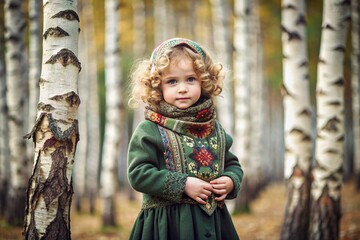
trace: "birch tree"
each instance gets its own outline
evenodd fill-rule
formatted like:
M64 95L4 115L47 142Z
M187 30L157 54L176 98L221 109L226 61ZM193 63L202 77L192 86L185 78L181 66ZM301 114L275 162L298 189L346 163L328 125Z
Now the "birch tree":
M25 92L23 74L21 66L23 66L24 41L23 37L25 26L24 16L22 12L22 0L5 0L5 41L6 49L5 58L7 63L6 68L7 94L6 94L8 110L8 121L10 160L10 177L8 194L8 198L7 202L12 203L7 205L5 215L7 222L13 225L20 225L24 216L25 200L26 196L25 192L27 183L28 173L25 142L23 138L24 134L24 112Z
M83 19L80 25L81 30L82 28L82 33L79 37L79 46L82 46L82 49L79 53L79 58L82 64L82 70L79 74L79 96L82 102L78 109L78 121L81 123L79 127L80 140L78 144L75 156L75 160L73 170L73 176L75 203L76 211L81 213L82 209L82 200L85 194L85 187L86 167L88 156L87 157L88 147L88 124L87 120L88 111L87 113L88 103L88 79L87 72L88 64L85 62L88 58L87 53L88 51L85 38L86 38L85 33L87 30L83 21L84 18L83 15L84 0L78 0L78 10L79 18Z
M305 1L287 0L282 0L282 19L281 23L282 31L283 67L283 83L282 88L284 112L284 129L285 151L284 176L286 180L287 188L287 200L285 208L285 216L281 236L282 239L307 239L309 216L310 184L311 142L311 110L309 88L309 76L308 59L306 41L306 12Z
M352 42L351 63L352 74L351 77L352 101L353 126L354 142L354 159L356 183L357 189L360 190L360 84L359 86L360 80L360 43L359 39L360 35L360 31L359 24L360 26L359 9L359 4L358 0L351 0L351 13L352 25L351 38Z
M216 60L221 61L225 68L228 69L231 67L232 51L230 36L229 19L229 5L228 1L216 0L211 0L212 22L213 26L214 44L216 53L219 59ZM234 99L232 90L234 85L232 79L230 75L230 71L228 71L225 78L224 83L223 90L221 95L222 97L218 99L218 103L220 107L218 108L219 114L219 118L223 125L225 130L231 135L233 135L234 127L234 118L233 114L234 110L234 104L233 106Z
M100 156L100 123L98 81L97 51L96 46L96 35L94 23L94 11L93 4L89 1L83 1L82 3L83 21L86 28L84 32L85 46L87 52L87 56L85 60L87 66L84 71L88 82L88 96L92 96L87 99L87 125L88 143L87 152L86 175L85 189L89 202L90 214L95 214L95 201L98 191L98 172Z
M39 99L39 82L41 70L41 66L40 35L40 5L43 1L35 0L30 0L29 3L29 65L29 104L28 111L29 125L28 129L32 128L36 119L37 112L36 107ZM32 147L28 147L28 156L32 158L33 149Z
M167 5L166 0L154 0L154 28L154 39L155 45L159 44L163 41L169 38L169 32L168 34L169 28L167 14L167 9L166 5ZM174 28L174 25L170 27Z
M248 46L250 38L249 39L250 0L236 0L234 8L235 15L234 24L234 69L235 91L235 116L234 146L238 146L234 150L234 152L238 157L241 164L245 172L249 169L250 149L250 84L248 80L250 75L249 69L250 61L249 55L250 54ZM238 199L237 198L236 210L240 210L240 208L249 208L249 204L250 200L248 192L248 183L249 175L246 174L243 180L241 192Z
M317 102L317 132L315 156L315 166L312 173L314 178L311 189L311 193L312 201L311 206L310 239L338 239L340 230L341 206L342 170L344 151L344 82L343 64L348 26L350 18L350 1L329 0L324 2L321 43L317 73L316 98Z
M120 0L105 0L105 9L106 13L105 22L105 74L106 96L106 115L105 132L102 159L101 182L102 206L102 213L103 225L114 226L116 225L116 215L115 195L117 188L117 164L120 154L120 149L121 137L123 134L123 123L124 119L121 119L122 109L124 105L121 90L121 83L120 52L119 43L120 37L118 24L120 16L119 12L120 4Z
M9 166L10 162L8 161L9 157L8 149L8 135L7 124L8 120L7 116L6 93L6 77L4 53L4 29L3 20L0 23L0 137L0 197L0 215L2 215L6 208L6 201L8 181L10 178L9 171L5 170L10 168ZM3 13L4 7L3 2L0 2L0 15L4 16Z
M252 0L250 7L252 10L250 16L250 26L251 32L249 33L251 41L247 47L250 48L251 53L250 56L250 78L246 80L250 82L250 116L251 121L250 132L250 145L251 167L252 175L250 190L254 197L256 197L258 191L260 190L261 186L265 180L263 171L264 161L264 130L264 125L263 125L265 116L264 105L265 101L264 96L263 56L263 51L262 47L260 19L259 8L259 4L258 0Z
M77 1L45 0L43 4L43 21L44 25L43 38L43 56L37 118L32 131L26 136L34 140L34 165L32 174L30 178L27 193L27 206L25 212L24 239L71 239L70 232L70 206L73 192L72 181L72 173L75 151L79 137L77 115L77 111L80 101L77 91L78 87L78 77L81 65L77 57L78 49L79 19L77 12Z

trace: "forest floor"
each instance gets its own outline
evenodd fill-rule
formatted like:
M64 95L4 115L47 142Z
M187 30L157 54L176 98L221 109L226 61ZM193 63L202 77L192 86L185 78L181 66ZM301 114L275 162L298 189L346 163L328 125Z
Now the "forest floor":
M281 183L273 183L261 192L256 200L251 203L251 213L237 215L233 216L233 220L239 235L242 240L275 240L279 239L284 212L285 196L285 186ZM140 202L129 202L125 196L120 195L118 201L118 211L117 220L120 227L103 229L101 226L101 218L99 209L94 215L76 213L74 210L71 214L71 234L73 240L109 240L128 239L131 228L140 209ZM340 231L340 240L351 240L360 239L360 192L356 192L354 182L350 181L345 184L342 189L342 215ZM17 240L22 239L22 228L17 228L6 226L2 218L0 219L0 240Z

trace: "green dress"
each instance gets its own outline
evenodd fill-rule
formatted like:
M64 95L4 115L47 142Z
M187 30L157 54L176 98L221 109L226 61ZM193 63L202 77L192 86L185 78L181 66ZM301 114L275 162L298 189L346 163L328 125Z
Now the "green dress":
M190 176L200 178L206 181L210 181L221 176L228 176L233 180L234 188L227 196L228 200L236 197L240 189L243 172L236 156L229 151L233 141L230 136L226 134L216 119L213 106L210 99L185 112L184 118L184 112L172 109L168 106L157 112L150 109L146 111L146 120L139 124L133 134L129 145L128 162L128 176L131 186L136 190L143 193L143 201L141 210L132 229L130 239L182 239L186 240L197 239L239 239L226 206L223 202L216 202L214 195L210 197L205 205L201 205L187 196L184 192L186 178Z

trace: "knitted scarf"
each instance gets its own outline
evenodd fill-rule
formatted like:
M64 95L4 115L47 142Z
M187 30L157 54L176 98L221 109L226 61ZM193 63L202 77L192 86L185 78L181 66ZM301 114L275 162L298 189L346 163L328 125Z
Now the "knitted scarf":
M215 121L216 117L215 108L211 99L200 99L198 103L193 106L186 109L180 109L163 101L160 104L157 110L149 106L145 113L145 118L158 124L169 129L182 134L197 138L204 138L208 136L213 130L215 125Z

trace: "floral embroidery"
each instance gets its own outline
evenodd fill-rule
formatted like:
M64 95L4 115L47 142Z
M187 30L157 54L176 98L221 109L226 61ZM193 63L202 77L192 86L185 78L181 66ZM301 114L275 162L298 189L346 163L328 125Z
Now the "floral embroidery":
M188 125L184 127L186 127L185 131L189 134L192 135L197 138L204 138L208 136L213 130L214 124L188 124Z
M197 119L204 119L208 117L211 113L212 112L208 109L204 109L200 111L199 111L196 116Z
M194 159L196 162L202 166L208 167L207 166L211 165L214 159L214 157L210 151L207 148L203 147L195 147L192 154L191 153L190 158Z
M209 143L210 141L210 147L216 150L218 148L217 137L211 137Z
M183 140L186 145L192 148L192 146L193 148L195 143L194 140L191 138L183 135Z

